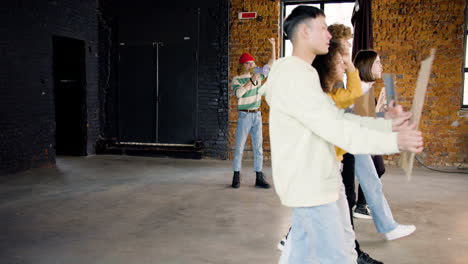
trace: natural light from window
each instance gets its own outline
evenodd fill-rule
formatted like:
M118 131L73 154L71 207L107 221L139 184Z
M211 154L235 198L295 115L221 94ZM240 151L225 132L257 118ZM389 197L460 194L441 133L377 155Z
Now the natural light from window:
M330 25L336 23L343 24L352 28L351 19L352 14L354 6L354 3L325 3L324 10L326 17L327 24ZM290 41L286 39L284 47L284 56L290 56L292 53L292 45ZM287 17L295 7L299 5L285 5L285 17ZM304 4L310 6L314 6L320 9L320 4Z
M463 100L463 104L464 106L468 106L468 73L464 73L465 80L464 81L464 87Z
M468 45L467 47L468 43L468 17L467 19L468 14L465 13L465 64L463 69L464 75L464 85L463 90L462 107L464 108L468 108Z

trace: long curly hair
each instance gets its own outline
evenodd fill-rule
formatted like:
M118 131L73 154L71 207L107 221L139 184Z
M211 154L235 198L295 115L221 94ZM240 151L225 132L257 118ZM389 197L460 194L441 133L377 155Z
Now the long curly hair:
M328 25L328 30L332 36L332 39L343 39L347 40L353 37L352 31L351 28L342 24L341 24L336 23L329 26Z
M352 29L345 25L336 23L328 26L328 30L330 33L332 37L332 41L336 41L339 45L340 51L340 53L344 54L347 52L344 47L340 41L347 41L353 37Z
M335 93L339 86L342 84L341 80L336 79L337 73L336 57L340 54L340 47L339 43L335 41L331 41L329 46L329 50L327 54L321 55L317 55L315 59L311 65L317 70L322 88L323 91L327 93Z

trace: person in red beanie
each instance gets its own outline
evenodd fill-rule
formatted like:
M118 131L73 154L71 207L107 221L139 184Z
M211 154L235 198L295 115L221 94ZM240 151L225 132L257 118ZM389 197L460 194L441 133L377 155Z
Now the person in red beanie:
M243 152L246 140L249 134L251 135L252 148L254 153L254 170L256 173L256 178L255 187L262 188L271 188L266 180L262 171L263 161L263 150L262 145L263 141L262 130L262 118L260 110L261 102L261 98L264 93L264 89L262 89L262 83L268 74L269 70L275 59L275 44L276 40L270 37L269 41L271 45L272 53L271 58L267 65L261 68L256 66L254 57L248 53L243 53L239 59L239 75L234 77L232 81L232 87L234 95L238 98L238 120L236 130L235 151L233 163L233 167L234 173L232 181L232 188L240 188L240 174Z

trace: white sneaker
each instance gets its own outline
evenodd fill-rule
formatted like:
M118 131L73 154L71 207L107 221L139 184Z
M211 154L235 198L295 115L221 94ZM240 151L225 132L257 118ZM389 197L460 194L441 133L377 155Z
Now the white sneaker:
M391 231L384 234L384 235L387 240L393 240L401 238L409 235L413 233L416 229L417 228L413 225L398 225L395 229Z

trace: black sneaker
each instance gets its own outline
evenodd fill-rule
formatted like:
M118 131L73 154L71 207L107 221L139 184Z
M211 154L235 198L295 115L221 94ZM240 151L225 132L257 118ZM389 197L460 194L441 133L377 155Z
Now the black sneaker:
M358 254L357 264L382 264L384 263L376 260L375 260L372 258L366 253L361 251L359 255Z
M367 205L357 205L354 211L353 212L353 217L355 218L368 219L372 219L372 216L369 209Z

